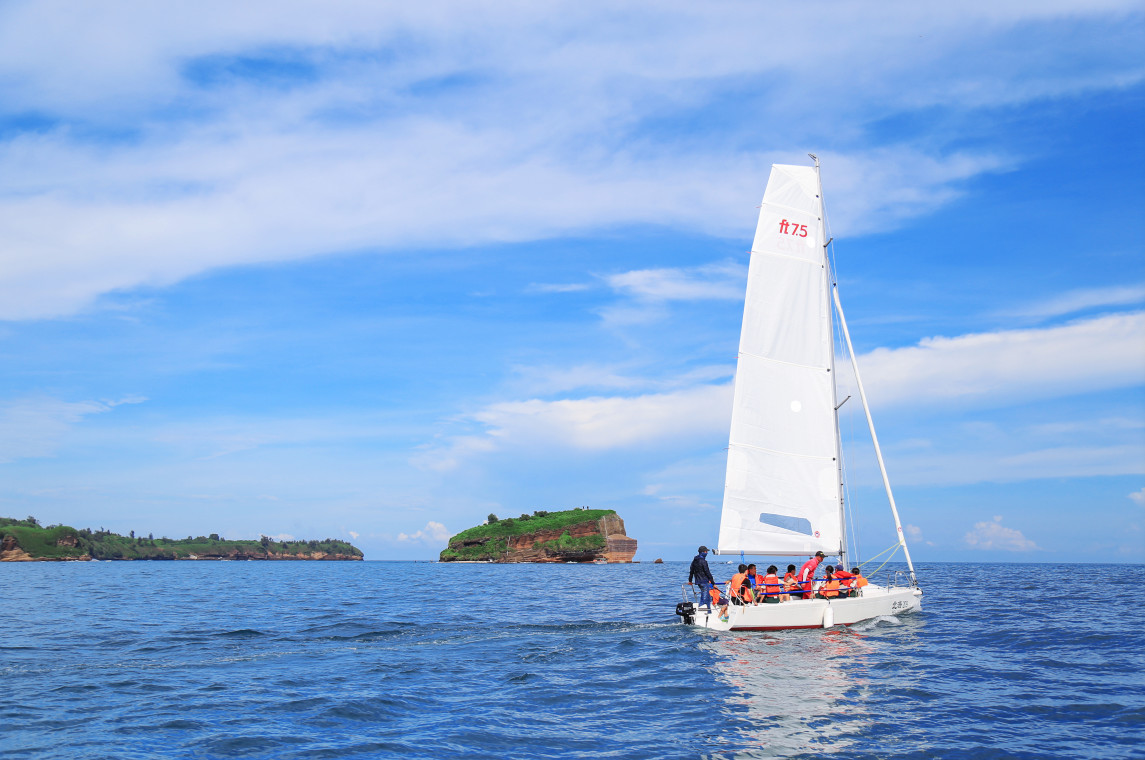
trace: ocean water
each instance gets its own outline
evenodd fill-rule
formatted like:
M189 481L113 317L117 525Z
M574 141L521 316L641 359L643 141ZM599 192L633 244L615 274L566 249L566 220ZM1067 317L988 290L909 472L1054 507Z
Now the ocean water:
M1125 590L1140 584L1142 566L953 564L920 565L925 612L832 630L719 634L683 627L672 614L688 565L461 565L421 563L106 562L0 564L0 756L7 758L770 758L1145 758L1145 605Z

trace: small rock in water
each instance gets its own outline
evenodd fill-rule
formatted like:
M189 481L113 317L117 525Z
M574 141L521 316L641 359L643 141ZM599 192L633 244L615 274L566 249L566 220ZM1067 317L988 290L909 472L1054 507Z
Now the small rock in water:
M657 558L654 560L654 564L662 564L663 562L662 558Z

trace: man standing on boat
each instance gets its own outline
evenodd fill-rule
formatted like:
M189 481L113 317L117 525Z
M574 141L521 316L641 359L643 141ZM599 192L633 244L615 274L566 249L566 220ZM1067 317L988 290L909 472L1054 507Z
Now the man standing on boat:
M689 584L696 583L700 586L699 597L702 606L706 606L710 612L712 599L710 591L715 587L714 578L705 559L709 549L701 544L698 548L698 553L691 562L688 579Z
M821 551L817 551L813 557L803 564L798 574L797 579L802 585L804 591L803 598L807 599L811 598L812 584L817 569L819 565L825 558L825 554Z

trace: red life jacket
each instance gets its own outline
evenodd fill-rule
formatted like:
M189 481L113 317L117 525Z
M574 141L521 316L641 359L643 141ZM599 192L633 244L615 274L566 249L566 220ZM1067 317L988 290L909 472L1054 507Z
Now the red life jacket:
M764 594L769 595L778 595L782 592L779 585L780 581L777 575L773 574L767 574L769 575L763 576L760 587Z
M856 576L851 573L846 571L839 570L834 573L835 577L839 580L842 586L846 588L851 588L853 584L853 581Z

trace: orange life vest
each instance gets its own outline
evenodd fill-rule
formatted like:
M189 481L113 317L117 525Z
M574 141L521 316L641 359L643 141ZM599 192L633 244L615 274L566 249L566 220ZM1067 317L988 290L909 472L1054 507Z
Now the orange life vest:
M732 576L730 584L730 593L733 598L745 598L741 596L741 587L745 582L747 578L747 573L738 573Z
M868 583L867 579L860 574L855 576L854 588L861 588L869 584Z
M761 588L764 594L769 595L777 595L781 593L780 586L779 588L780 581L777 575L773 574L769 574L762 578L762 584Z
M795 573L789 572L785 574L783 579L784 587L784 591L793 591L798 589L798 586Z
M856 576L846 571L840 570L835 572L835 576L841 583L842 587L847 588L851 587Z
M832 598L839 596L839 581L832 578L832 579L825 581L818 591L823 597Z

